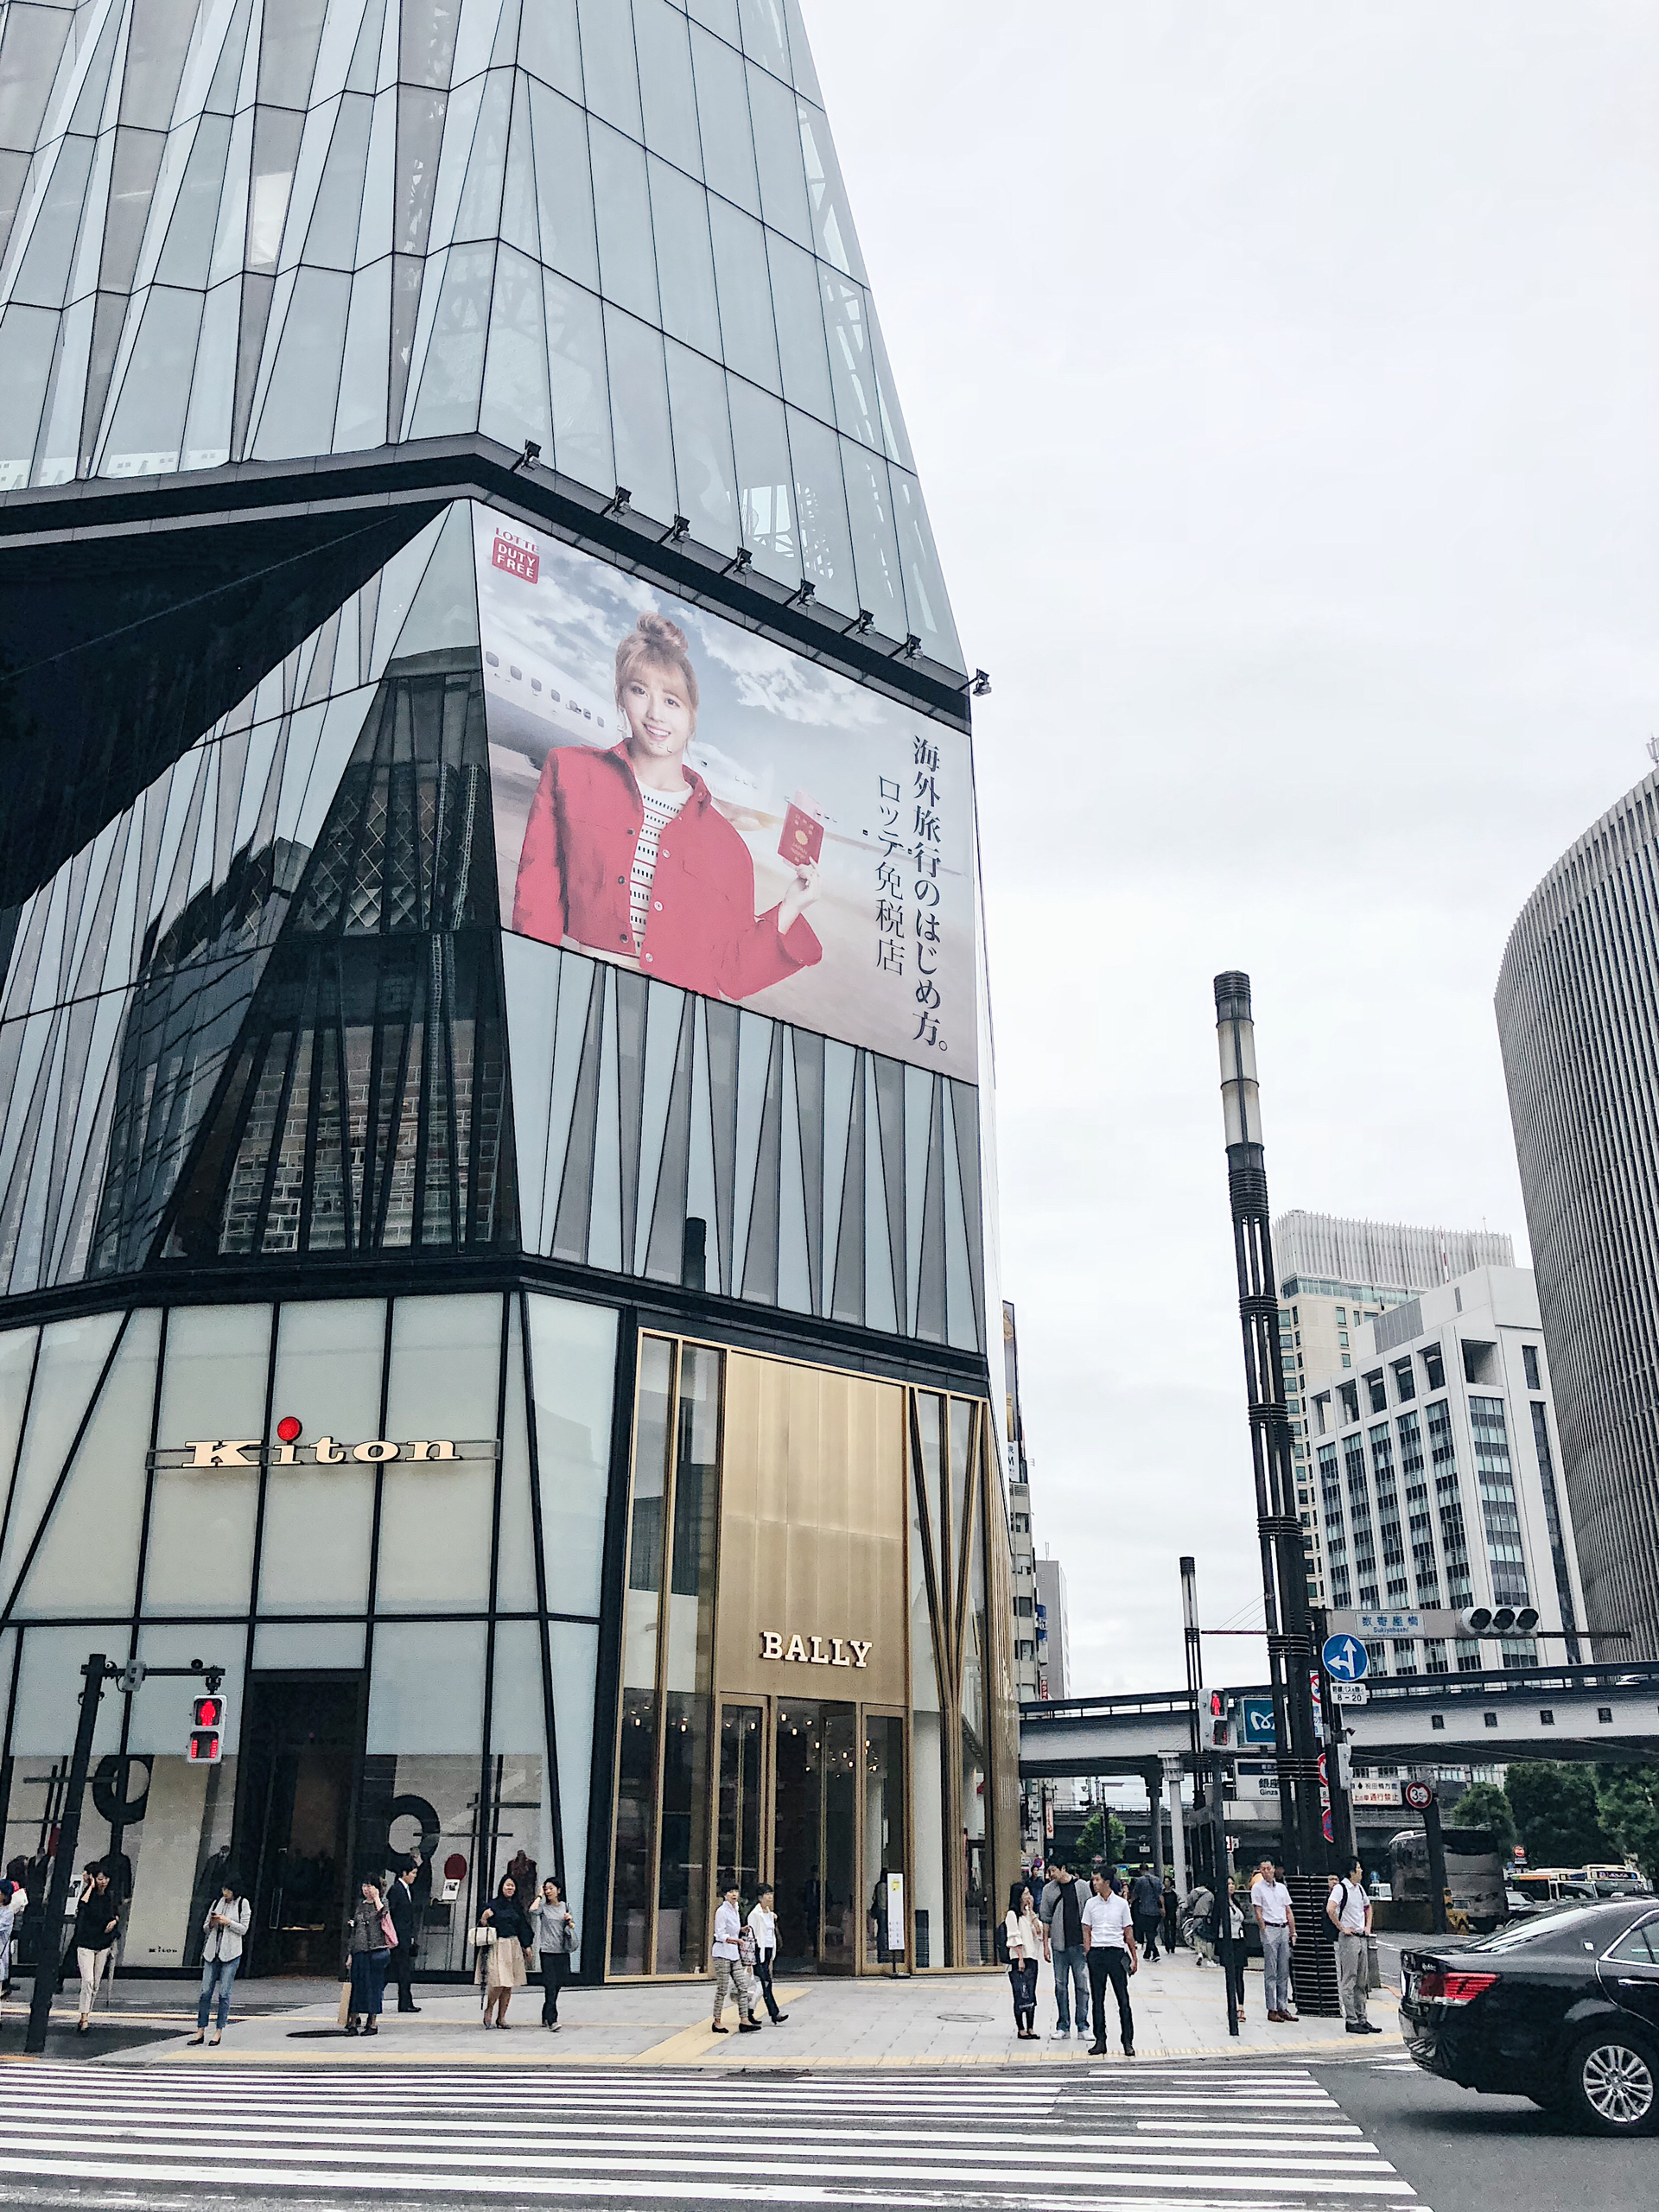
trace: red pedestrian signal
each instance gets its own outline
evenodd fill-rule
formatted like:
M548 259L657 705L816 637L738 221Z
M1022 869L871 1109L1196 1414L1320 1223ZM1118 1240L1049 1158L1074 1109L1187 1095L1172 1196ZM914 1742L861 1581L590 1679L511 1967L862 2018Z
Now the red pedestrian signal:
M222 1758L222 1733L225 1723L226 1700L219 1695L206 1695L193 1700L193 1719L187 1748L187 1760L190 1763L217 1763Z

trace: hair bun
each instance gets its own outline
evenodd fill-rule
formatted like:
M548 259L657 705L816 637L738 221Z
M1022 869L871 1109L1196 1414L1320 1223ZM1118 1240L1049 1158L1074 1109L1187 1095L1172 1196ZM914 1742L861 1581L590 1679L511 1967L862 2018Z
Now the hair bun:
M677 655L684 655L689 650L687 639L683 632L666 616L653 609L643 613L639 616L636 626L638 634L654 646Z

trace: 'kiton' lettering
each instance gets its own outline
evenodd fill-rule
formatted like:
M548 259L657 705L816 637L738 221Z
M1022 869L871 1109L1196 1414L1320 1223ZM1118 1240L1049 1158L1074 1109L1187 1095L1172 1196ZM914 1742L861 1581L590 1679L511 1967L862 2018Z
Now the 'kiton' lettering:
M762 1660L849 1667L865 1669L873 1641L815 1635L805 1637L797 1632L785 1637L782 1631L761 1631L760 1656Z
M378 1465L404 1458L418 1462L454 1461L457 1455L454 1440L422 1440L402 1443L378 1438L344 1446L326 1433L311 1444L280 1441L270 1453L270 1463L276 1466L294 1466L300 1464L343 1465L349 1461ZM263 1452L261 1439L188 1440L183 1448L191 1454L190 1466L204 1469L258 1466Z

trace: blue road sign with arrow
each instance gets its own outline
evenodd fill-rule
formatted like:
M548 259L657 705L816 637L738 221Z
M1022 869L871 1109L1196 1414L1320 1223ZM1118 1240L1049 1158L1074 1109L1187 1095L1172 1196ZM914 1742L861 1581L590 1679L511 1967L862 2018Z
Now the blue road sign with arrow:
M1351 1682L1361 1681L1369 1671L1369 1656L1365 1645L1357 1638L1345 1634L1338 1634L1328 1637L1322 1647L1321 1662L1326 1672L1336 1681Z

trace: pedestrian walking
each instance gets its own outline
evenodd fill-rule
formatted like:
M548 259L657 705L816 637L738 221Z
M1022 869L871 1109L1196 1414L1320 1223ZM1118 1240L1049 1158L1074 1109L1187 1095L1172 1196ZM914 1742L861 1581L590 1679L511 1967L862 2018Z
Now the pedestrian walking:
M556 1879L550 1877L543 1882L541 1893L531 1915L535 1945L543 1987L542 2025L553 2031L559 2030L558 2003L560 1990L569 1977L570 1955L577 1949L578 1937L575 1923Z
M1005 1925L1017 2039L1039 2040L1034 2022L1039 1961L1047 1950L1045 1934L1029 1885L1022 1879L1012 1884Z
M1251 1887L1251 1902L1262 1941L1265 2001L1268 2020L1276 2024L1294 2023L1298 2018L1292 1999L1292 1954L1299 1936L1289 1890L1281 1878L1274 1859L1263 1858Z
M188 2041L192 2046L204 2043L211 2009L217 2000L217 2023L210 2041L217 2047L228 2021L232 1989L239 1967L251 1918L251 1902L241 1895L234 1879L223 1879L219 1897L210 1904L204 1923L203 1967L195 2033Z
M777 1938L773 1888L769 1885L763 1885L747 1917L747 1925L754 1944L754 1970L771 2022L775 2025L785 2021L788 2015L779 2008L773 1987L772 1975L777 1948Z
M418 1948L418 1913L414 1890L422 1863L417 1853L406 1861L391 1884L386 1893L386 1902L397 1942L391 1952L390 1964L397 1982L398 2013L416 2013L421 2009L413 1999L412 1975Z
M345 2031L349 2034L376 2035L394 1932L379 1884L372 1879L364 1879L354 1909L348 1948L352 1999Z
M1156 1876L1144 1866L1129 1885L1128 1900L1134 1920L1135 1936L1141 1953L1148 1963L1158 1958L1158 1940L1163 1920L1163 1889Z
M494 2024L503 2031L510 2026L506 2015L513 1990L527 1985L526 1951L534 1946L534 1930L520 1900L515 1878L510 1874L502 1877L497 1893L481 1917L481 1924L491 1930L492 1939L482 1948L478 1970L484 1993L481 2024L488 2029L495 2014Z
M1039 1916L1048 1933L1048 1955L1052 1962L1057 2015L1056 2038L1068 2037L1071 2032L1071 1995L1075 1987L1077 2033L1086 2035L1090 2026L1089 1979L1085 1964L1082 1916L1086 1895L1064 1860L1051 1860L1052 1878L1045 1886L1039 1905Z
M1222 1944L1223 1928L1220 1915L1221 1907L1212 1901L1210 1937L1217 1961L1230 1974L1236 2009L1240 2018L1244 2018L1245 1924L1242 1901L1238 1895L1234 1876L1230 1872L1226 1878L1225 1907L1229 1916L1228 1932L1231 1936L1230 1958Z
M9 1964L15 1917L14 1899L16 1893L16 1885L10 1878L0 1880L0 2014L3 2014L3 1999L10 1987Z
M712 2030L718 2033L728 2033L721 2018L728 1994L735 1990L740 2032L759 2032L760 2024L753 2017L755 1979L742 1955L747 1935L739 1910L739 1892L735 1882L727 1883L715 1916L712 1955L715 1974Z
M1372 1904L1365 1888L1361 1864L1356 1858L1350 1862L1345 1875L1333 1877L1325 1910L1335 1930L1338 1989L1346 2030L1351 2034L1376 2034L1382 2031L1369 2020L1367 2007L1370 1980L1370 1940L1372 1929Z
M1196 1879L1181 1907L1179 1925L1183 1940L1194 1951L1196 1963L1199 1967L1217 1962L1211 1932L1214 1906L1214 1894L1205 1884Z
M1095 1893L1083 1908L1084 1940L1095 2017L1095 2036L1089 2055L1106 2054L1105 1992L1109 1980L1116 1996L1124 2056L1135 2056L1134 2023L1128 1990L1128 1978L1138 1969L1133 1916L1119 1877L1099 1874L1095 1878Z
M1164 1878L1161 1903L1165 1949L1172 1955L1178 1947L1180 1899L1173 1873L1166 1873Z
M73 1943L81 1982L78 2033L89 2032L91 2013L105 1968L111 1965L119 1923L118 1906L105 1869L95 1861L87 1866L75 1917Z

